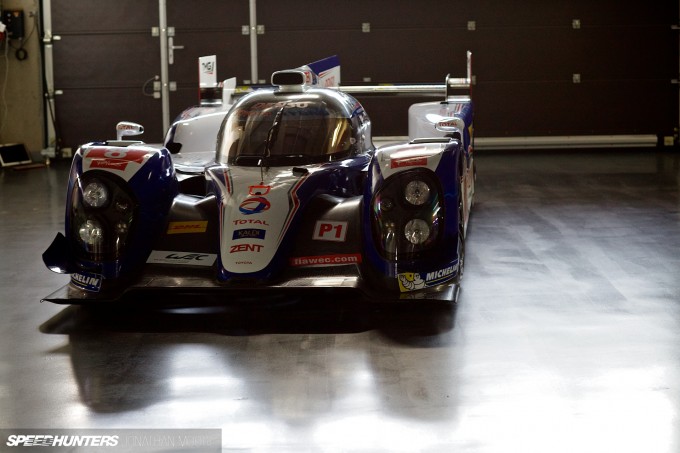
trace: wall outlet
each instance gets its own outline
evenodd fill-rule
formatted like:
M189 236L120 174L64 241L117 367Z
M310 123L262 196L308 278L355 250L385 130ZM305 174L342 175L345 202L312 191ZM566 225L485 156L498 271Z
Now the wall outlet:
M2 21L6 26L6 32L9 39L24 39L24 12L20 10L16 10L14 11L3 11L2 16Z

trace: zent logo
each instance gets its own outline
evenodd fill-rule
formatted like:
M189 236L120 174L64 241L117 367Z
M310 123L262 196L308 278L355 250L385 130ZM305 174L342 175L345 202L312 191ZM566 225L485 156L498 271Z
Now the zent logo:
M232 245L230 249L230 253L249 252L259 252L263 249L264 245L250 244L239 244L237 245Z
M264 211L268 210L270 208L270 204L268 200L262 197L253 197L245 200L239 205L239 210L242 214L247 215L257 214Z

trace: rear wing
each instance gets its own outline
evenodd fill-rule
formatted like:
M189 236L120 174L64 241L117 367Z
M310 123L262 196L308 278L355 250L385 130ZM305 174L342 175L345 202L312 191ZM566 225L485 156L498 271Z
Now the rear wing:
M273 78L281 80L294 80L294 82L287 82L299 87L312 86L335 89L352 95L377 96L441 97L446 100L465 89L470 96L472 87L472 53L467 50L467 73L465 78L452 78L448 73L443 84L393 84L341 86L341 75L339 59L336 55L304 65L294 69L275 72L272 76L272 85L282 85ZM239 97L257 89L259 87L236 87L235 77L218 83L215 73L216 65L215 56L199 58L199 77L200 81L199 98L202 106L230 104L234 98ZM296 74L292 79L286 79L286 75Z
M340 64L337 56L329 57L300 67L292 72L299 71L305 74L305 85L332 88L354 95L393 96L432 96L448 98L461 90L471 91L472 83L472 52L467 50L467 73L465 78L451 78L450 74L446 76L444 84L390 84L345 86L341 85L340 74ZM281 73L290 71L277 71ZM276 85L273 80L272 84Z
M472 87L472 52L467 50L467 76L464 78L452 78L449 73L446 77L444 84L393 84L373 85L341 86L336 89L354 95L393 96L431 96L435 97L442 96L446 100L456 92L467 90L470 94Z

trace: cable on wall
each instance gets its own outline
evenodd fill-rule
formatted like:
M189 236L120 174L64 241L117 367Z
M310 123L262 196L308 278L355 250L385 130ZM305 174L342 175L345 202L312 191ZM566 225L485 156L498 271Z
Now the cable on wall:
M7 91L7 87L9 78L9 60L8 56L9 46L7 42L5 42L2 58L4 58L5 62L5 69L4 73L2 91L0 94L2 101L1 107L0 122L0 137L4 131L7 122L8 114L8 107L6 95Z
M11 48L15 51L14 55L17 61L23 61L27 59L29 55L24 47L34 34L38 26L37 14L33 14L33 25L27 36L19 39L19 47L14 47L12 40L4 33L4 39L0 41L3 49L2 56L5 62L4 75L2 82L2 89L0 93L1 102L0 105L0 136L5 130L9 113L7 98L7 87L9 84L10 66L9 49Z
M7 41L10 46L15 50L15 58L19 61L25 61L28 57L28 53L24 47L29 40L35 32L38 26L37 13L33 13L31 17L33 17L33 25L31 29L25 38L20 38L19 41L20 43L18 48L11 44L11 40Z

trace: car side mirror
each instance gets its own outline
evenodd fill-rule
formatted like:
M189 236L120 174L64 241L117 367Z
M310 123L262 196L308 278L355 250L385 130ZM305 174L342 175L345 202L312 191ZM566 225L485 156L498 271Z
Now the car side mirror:
M121 141L124 136L130 136L139 135L144 133L144 127L139 124L131 122L122 121L118 123L116 127L117 135L117 141Z
M443 118L436 122L435 127L436 130L442 132L454 132L458 131L463 130L465 126L463 121L459 118L452 117L448 118Z

